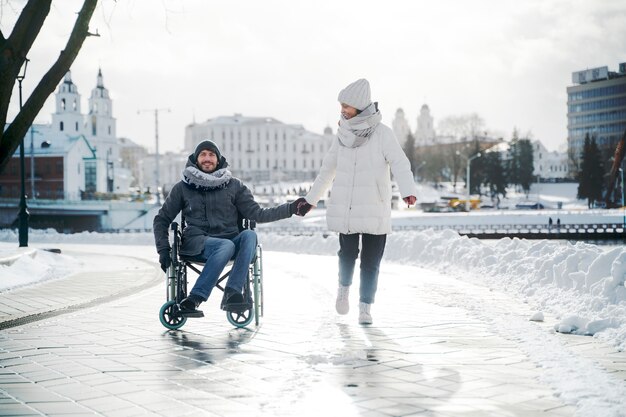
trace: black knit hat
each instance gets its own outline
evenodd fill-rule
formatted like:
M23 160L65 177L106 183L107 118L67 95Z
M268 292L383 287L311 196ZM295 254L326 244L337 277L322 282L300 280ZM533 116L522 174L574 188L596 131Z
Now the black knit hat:
M197 163L197 160L200 153L204 150L209 150L216 154L218 162L218 164L221 160L221 153L218 147L213 141L209 140L205 140L198 144L194 152L194 162Z

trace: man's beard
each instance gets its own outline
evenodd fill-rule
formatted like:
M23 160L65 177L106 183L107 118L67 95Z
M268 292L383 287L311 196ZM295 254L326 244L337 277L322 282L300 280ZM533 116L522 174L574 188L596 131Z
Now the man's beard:
M206 164L204 165L200 165L199 167L203 172L207 173L211 173L215 171L217 167L216 165L212 164ZM206 165L206 169L205 167Z

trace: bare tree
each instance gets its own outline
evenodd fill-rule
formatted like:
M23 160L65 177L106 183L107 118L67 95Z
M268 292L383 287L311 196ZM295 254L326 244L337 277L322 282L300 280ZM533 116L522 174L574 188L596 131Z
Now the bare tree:
M9 36L5 37L4 33L0 29L0 173L4 169L47 99L67 72L77 56L86 37L90 35L88 28L92 16L97 4L97 0L85 0L79 13L66 45L59 56L39 82L7 129L3 129L7 122L7 115L14 85L17 78L30 50L40 31L49 13L52 0L29 0L22 11Z
M472 114L462 115L456 116L458 115L449 116L441 120L438 125L438 132L445 136L451 136L459 140L463 139L472 140L484 132L485 121L477 114L472 112Z

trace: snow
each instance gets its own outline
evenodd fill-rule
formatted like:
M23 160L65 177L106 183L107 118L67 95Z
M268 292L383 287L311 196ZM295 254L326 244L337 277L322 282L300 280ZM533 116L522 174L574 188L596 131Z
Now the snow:
M542 379L556 390L566 403L577 405L580 416L620 415L620 405L607 393L615 393L619 399L626 395L626 389L590 361L585 361L568 350L546 330L598 338L622 351L626 349L626 249L621 242L614 246L552 240L530 240L516 239L482 240L461 236L449 229L393 232L388 237L384 260L419 272L418 268L435 271L446 280L492 289L527 304L532 313L524 320L514 320L502 311L468 292L450 300L490 323L509 339L519 341L532 361L543 368ZM103 256L114 251L128 253L157 262L152 233L96 233L60 234L52 230L30 230L31 248L17 248L18 235L12 230L0 230L0 293L44 280L59 279L84 267L78 259L44 250L57 244L70 244L97 248ZM621 222L624 210L583 210L565 195L544 196L543 201L565 201L564 210L519 211L509 210L469 213L422 213L415 210L393 211L393 225L426 225L467 224L487 222L508 223L547 223L547 218L585 222L604 221ZM293 218L265 226L259 225L258 231L264 250L335 257L338 249L337 234L320 232L324 225L324 210L316 209L303 219ZM343 356L332 358L332 364L353 360L352 353L348 352ZM310 356L310 364L330 361L326 356Z
M16 288L52 279L62 278L72 273L81 267L81 262L72 257L54 253L44 250L11 250L3 245L0 248L0 292L4 290Z
M598 337L612 344L620 350L626 349L626 249L622 246L605 246L549 240L527 240L506 238L492 241L464 237L451 230L438 231L430 229L423 231L397 232L389 235L385 255L386 261L426 268L452 275L458 279L481 285L516 296L537 311L537 318L543 311L560 319L555 325L555 331ZM9 243L0 243L0 292L46 279L59 278L75 269L78 261L66 256L50 253L40 249L25 253L14 262L2 262L11 252ZM317 233L306 235L268 233L259 228L260 239L265 250L334 256L338 248L338 237L334 234ZM153 236L149 233L104 234L86 232L72 235L59 234L52 230L42 231L30 230L30 242L131 245L153 245ZM0 230L0 242L17 242L17 234L10 230ZM157 261L156 252L153 261Z

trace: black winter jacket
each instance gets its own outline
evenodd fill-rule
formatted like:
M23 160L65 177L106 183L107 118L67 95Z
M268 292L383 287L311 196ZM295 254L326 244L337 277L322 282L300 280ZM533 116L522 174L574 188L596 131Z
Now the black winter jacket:
M158 213L154 218L153 227L157 252L170 248L168 236L169 226L181 210L187 224L183 232L180 254L186 256L195 256L200 254L203 250L206 237L213 237L231 239L239 233L238 220L238 212L246 219L253 220L260 223L280 220L291 216L289 203L270 208L262 208L255 200L250 190L238 179L233 177L224 188L220 188L208 191L197 190L181 181L174 185Z

